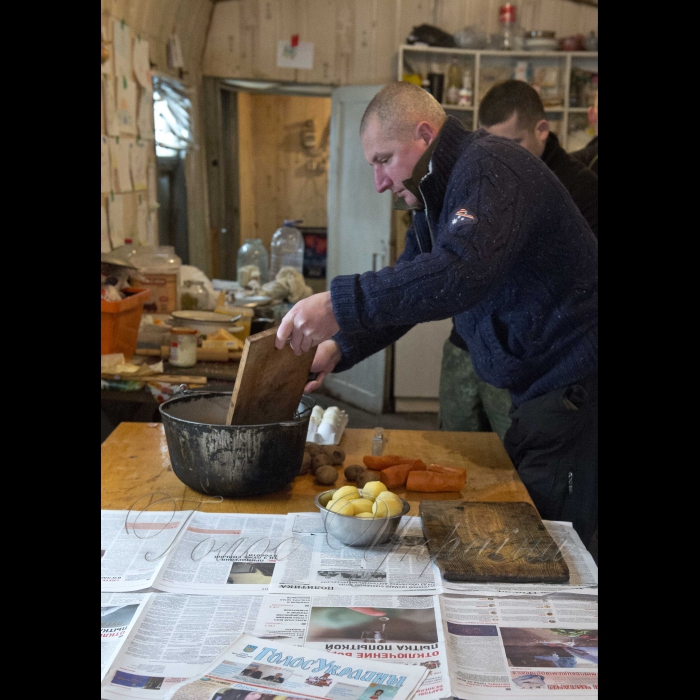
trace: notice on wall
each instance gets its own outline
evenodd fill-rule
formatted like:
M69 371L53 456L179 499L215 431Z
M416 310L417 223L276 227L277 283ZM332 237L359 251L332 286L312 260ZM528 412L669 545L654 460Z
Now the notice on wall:
M313 69L313 63L314 46L313 42L298 42L296 46L292 46L291 41L278 41L277 50L277 67L301 69Z
M107 49L108 55L107 60L101 64L101 72L104 74L114 75L114 54L113 45L108 35L108 28L102 25L101 30L101 38Z
M139 37L135 37L133 43L133 52L132 57L134 74L140 86L152 91L152 78L150 69L149 48L148 41L143 40Z
M102 79L103 101L104 107L105 129L108 136L117 136L120 134L119 123L117 116L116 95L116 90L114 76L107 74L103 74Z
M137 240L143 244L147 243L150 245L148 226L149 214L149 209L146 194L138 193L138 202L136 214L136 218Z
M119 78L124 77L131 79L132 75L131 36L130 30L123 20L113 20L113 36L114 64L115 76Z
M112 189L118 193L128 192L133 190L133 185L131 179L131 170L130 161L129 144L132 140L121 137L109 138L110 144L110 158L112 170Z
M134 190L146 190L148 186L147 177L147 151L145 143L140 141L131 141L129 144L130 168L132 182Z
M135 81L124 76L119 76L117 79L117 117L119 124L119 133L125 135L131 135L135 136L137 134L136 115L136 110L137 88Z
M158 206L157 193L157 173L155 163L148 164L148 196L149 208L152 210L157 210Z
M113 249L124 244L125 233L124 210L124 200L122 195L116 194L111 194L107 200L109 235L110 242Z
M141 87L139 90L138 115L137 120L137 131L141 139L154 139L153 95L153 91L149 89Z
M112 190L110 160L109 137L102 135L101 138L101 193L108 193Z
M101 253L105 253L110 252L111 248L109 235L109 231L107 209L107 204L105 198L103 198L101 204Z

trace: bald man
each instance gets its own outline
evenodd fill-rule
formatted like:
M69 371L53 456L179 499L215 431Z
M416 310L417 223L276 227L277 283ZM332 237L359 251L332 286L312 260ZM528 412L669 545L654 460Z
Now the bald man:
M360 137L364 155L373 172L376 192L393 191L413 212L413 224L407 233L406 248L394 267L333 278L330 291L314 295L295 304L279 326L276 343L281 349L288 340L297 355L319 345L311 370L320 374L305 390L315 390L329 372L341 372L396 341L417 323L454 317L456 330L469 346L475 370L485 382L509 390L513 406L505 446L543 519L571 521L586 545L597 525L597 240L564 186L541 160L517 144L481 130L469 133L456 118L448 117L433 97L417 86L404 82L386 85L369 104L361 122Z

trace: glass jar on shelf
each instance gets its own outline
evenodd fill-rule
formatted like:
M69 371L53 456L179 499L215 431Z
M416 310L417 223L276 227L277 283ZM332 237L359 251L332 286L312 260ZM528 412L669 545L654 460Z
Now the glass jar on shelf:
M238 252L237 261L237 281L242 286L248 286L254 279L260 286L268 281L268 276L269 260L267 251L264 246L261 239L257 238L254 239L248 238L240 248Z

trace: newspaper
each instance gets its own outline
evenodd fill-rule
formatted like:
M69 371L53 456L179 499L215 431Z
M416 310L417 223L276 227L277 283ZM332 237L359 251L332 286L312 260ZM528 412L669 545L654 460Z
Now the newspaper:
M287 516L226 513L204 513L191 511L148 512L130 511L102 511L102 591L137 591L149 588L166 592L200 594L238 594L242 592L266 592L278 557L288 555L295 547L294 538L283 536Z
M557 594L539 598L515 597L472 597L443 594L440 598L445 634L452 695L467 700L484 695L510 697L514 693L526 696L597 696L598 682L598 600L596 596L576 596Z
M339 700L410 700L428 673L428 669L421 666L409 666L397 663L385 664L366 659L348 658L342 655L243 634L209 666L198 679L175 688L166 696L168 700L225 700L238 698L248 700L248 694L253 692L255 700L277 700L281 697Z
M162 699L171 688L185 680L196 677L245 630L253 630L262 598L260 595L217 596L213 595L198 596L161 593L147 594L145 602L135 614L127 634L109 665L109 671L103 675L101 698L105 700L128 698L141 698Z
M419 519L404 516L395 535L385 544L362 547L353 547L345 545L326 533L319 513L289 513L284 535L294 539L295 546L284 560L277 562L269 589L269 593L316 592L323 594L336 593L356 595L372 593L376 595L397 594L417 594L430 595L441 592L439 572L432 562L421 531Z
M417 692L417 697L438 700L450 695L449 679L447 675L445 642L438 596L344 596L340 595L320 596L289 596L268 594L263 599L253 634L259 637L287 639L290 643L324 651L339 653L352 658L423 666L430 671Z
M103 680L110 666L114 660L126 637L142 610L149 597L149 594L121 593L101 593L101 679Z
M147 511L101 510L101 591L123 592L134 591L153 586L155 579L164 566L169 550L181 531L181 527L193 511Z
M195 513L186 525L182 535L154 585L161 591L201 594L237 594L241 592L266 592L276 567L277 558L291 555L297 545L292 537L284 536L286 515L262 515L227 513Z
M597 595L598 579L597 567L591 555L586 549L571 523L552 521L542 521L546 528L558 546L569 569L570 579L564 584L537 583L533 584L511 583L469 583L451 582L441 579L444 592L498 596L528 595L539 596L560 592L577 595Z

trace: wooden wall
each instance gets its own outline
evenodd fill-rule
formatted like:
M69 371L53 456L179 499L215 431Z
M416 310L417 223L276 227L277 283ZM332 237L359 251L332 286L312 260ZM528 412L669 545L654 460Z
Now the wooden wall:
M327 205L329 134L331 103L330 98L238 93L240 200L241 238L261 238L268 250L272 235L285 219L302 219L305 226L327 226ZM313 121L314 144L304 148L301 134L306 131L309 119Z
M379 84L396 79L396 48L403 43L414 26L426 23L454 33L468 25L477 25L488 34L498 32L498 9L503 0L226 0L215 5L207 40L202 69L204 75L219 77L269 79L294 82L342 85L357 84ZM597 7L561 0L515 0L522 29L555 30L558 37L597 30L598 12ZM310 71L276 67L277 40L287 40L296 33L301 41L314 42L314 66Z
M210 267L209 220L201 112L202 58L210 20L214 6L213 0L101 0L102 25L106 30L108 41L112 40L113 20L123 21L129 27L132 38L139 37L148 41L152 72L177 78L192 91L194 135L198 148L188 154L185 161L188 195L188 215L190 263L207 272ZM174 31L179 36L185 64L182 75L178 69L167 68L167 38ZM125 205L125 230L135 235L137 209L139 192L122 194ZM150 162L155 163L155 149L150 134L149 156ZM105 135L104 109L103 105L101 133Z

